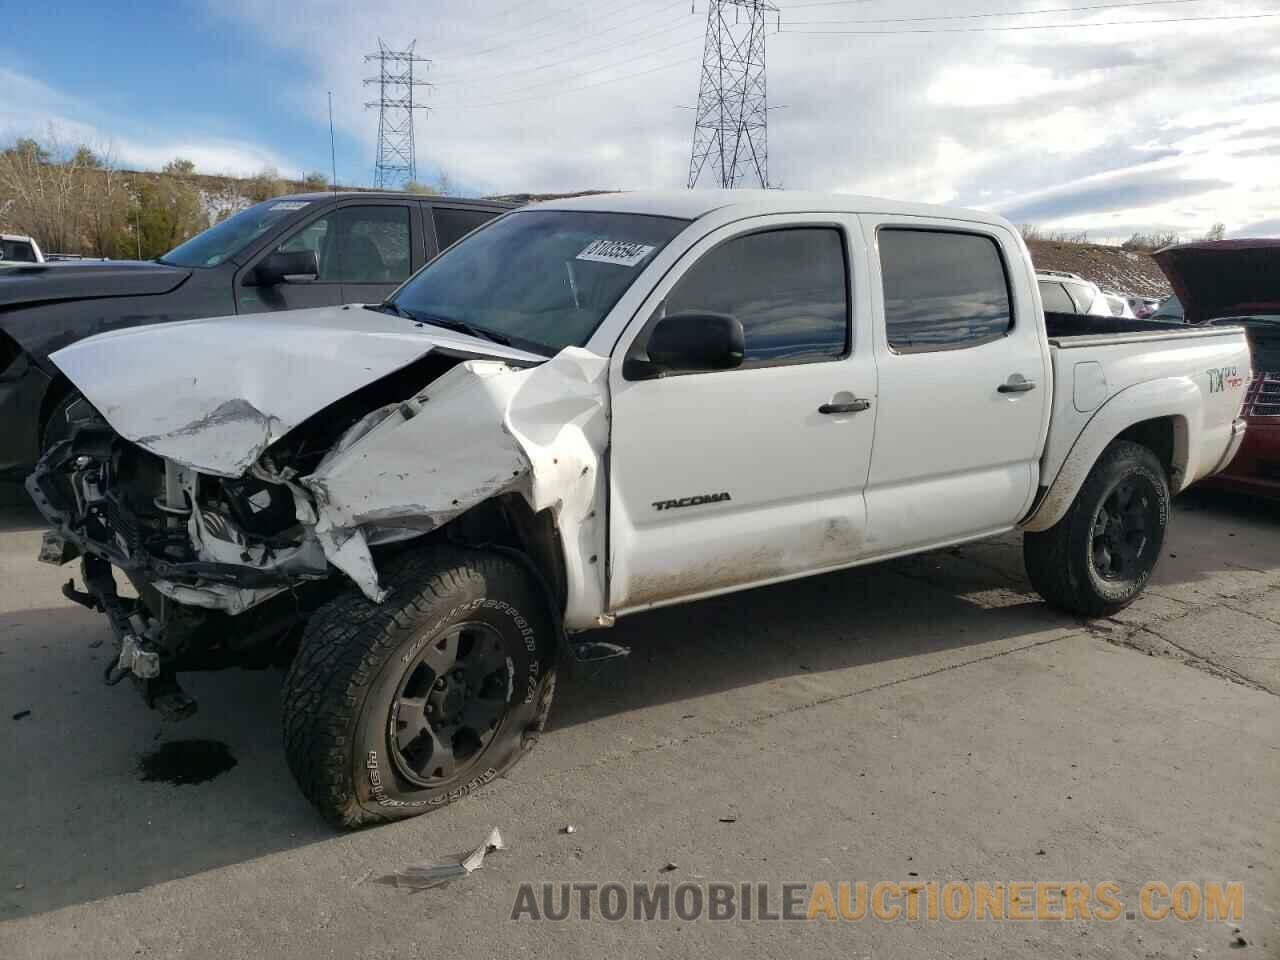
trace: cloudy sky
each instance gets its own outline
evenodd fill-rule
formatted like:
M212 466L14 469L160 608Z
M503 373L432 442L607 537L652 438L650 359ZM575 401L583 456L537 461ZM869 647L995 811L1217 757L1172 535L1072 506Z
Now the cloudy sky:
M333 91L340 182L369 183L376 139L376 113L364 109L364 52L413 40L431 63L430 114L418 119L419 180L430 182L442 171L466 193L684 187L708 0L636 0L620 6L573 0L343 0L138 2L122 7L68 0L53 17L40 4L7 5L0 43L0 140L56 128L63 140L108 144L125 165L154 167L179 154L207 172L254 172L269 164L286 173L329 169L327 91ZM770 180L786 188L842 191L993 208L1011 219L1111 239L1153 229L1195 236L1221 220L1233 234L1280 234L1280 3L1272 0L799 0L783 3L768 42Z

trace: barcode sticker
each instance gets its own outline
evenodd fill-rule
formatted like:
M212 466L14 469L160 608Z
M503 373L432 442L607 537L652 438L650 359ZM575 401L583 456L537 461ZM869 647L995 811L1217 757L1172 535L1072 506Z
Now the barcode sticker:
M639 264L654 250L654 246L636 242L600 239L592 241L575 257L579 260L606 263L623 266L633 267Z

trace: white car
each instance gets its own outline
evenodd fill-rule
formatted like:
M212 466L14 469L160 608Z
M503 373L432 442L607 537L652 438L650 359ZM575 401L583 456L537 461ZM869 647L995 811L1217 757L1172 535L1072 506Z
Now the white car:
M1105 296L1097 285L1077 274L1064 271L1040 270L1036 274L1045 311L1050 313L1113 316L1112 309Z
M1103 295L1110 309L1110 315L1117 317L1122 317L1128 319L1137 319L1137 318L1129 303L1128 299L1121 295L1114 293L1104 291Z
M866 198L766 191L607 194L527 206L489 221L432 260L384 301L108 331L55 352L51 360L85 396L67 409L68 435L44 455L27 488L50 523L41 558L61 564L80 554L86 592L65 594L106 614L118 641L110 679L132 675L149 702L177 716L194 706L177 686L176 673L248 662L292 662L282 692L286 758L301 790L329 820L347 826L413 816L465 796L505 773L536 741L550 710L558 664L627 653L590 632L637 612L1022 530L1029 580L1049 603L1082 616L1111 616L1139 596L1158 562L1173 494L1226 466L1241 444L1250 345L1238 326L1164 330L1115 317L1088 334L1041 312L1036 273L1016 227L988 213ZM117 595L113 567L127 574L137 594Z
M40 264L45 262L45 258L37 242L30 236L0 233L0 264L6 265L19 264Z

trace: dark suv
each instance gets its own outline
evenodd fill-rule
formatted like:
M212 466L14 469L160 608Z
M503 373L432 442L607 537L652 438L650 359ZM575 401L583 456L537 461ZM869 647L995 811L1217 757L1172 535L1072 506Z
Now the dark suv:
M69 385L47 358L52 352L87 336L124 327L215 316L380 301L436 254L478 226L513 207L506 203L374 192L338 192L278 197L255 205L201 233L154 261L77 262L6 267L0 279L0 477L21 478L35 461L39 450L66 425L60 414L71 396Z

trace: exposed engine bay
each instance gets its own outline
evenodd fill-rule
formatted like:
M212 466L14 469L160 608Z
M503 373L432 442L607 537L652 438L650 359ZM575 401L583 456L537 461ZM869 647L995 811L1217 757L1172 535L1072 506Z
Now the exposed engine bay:
M26 484L50 524L40 558L59 565L80 557L84 592L67 582L65 595L108 616L119 651L106 672L108 683L132 676L149 704L176 718L196 708L175 681L178 671L287 664L300 625L319 605L352 583L373 603L387 596L377 570L382 559L426 536L494 546L527 555L559 603L602 604L603 580L584 586L584 565L565 558L604 533L595 519L600 457L607 438L602 359L574 349L537 366L435 350L315 410L295 425L264 410L264 403L231 396L176 431L140 433L138 410L117 417L110 397L95 397L92 382L77 382L85 395L68 409L71 437L49 448ZM229 420L245 407L247 422L273 429L248 447L255 455L243 473L228 477L224 464L245 452L228 447ZM539 401L554 396L548 432L539 432ZM125 574L137 597L119 594L113 569Z

